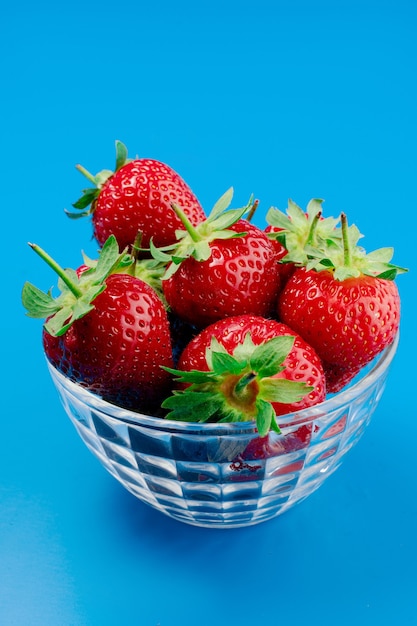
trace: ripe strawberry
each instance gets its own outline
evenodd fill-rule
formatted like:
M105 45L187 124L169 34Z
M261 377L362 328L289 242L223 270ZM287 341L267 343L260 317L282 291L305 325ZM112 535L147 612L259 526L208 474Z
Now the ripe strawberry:
M328 241L327 248L310 250L310 258L306 267L299 268L290 279L279 299L278 308L279 318L312 345L322 360L328 374L328 392L338 391L345 385L368 363L388 345L392 342L398 330L400 315L400 299L394 279L398 272L407 271L390 263L393 251L387 248L368 254L356 244L361 234L355 226L348 227L346 217L342 214L341 239Z
M271 314L274 308L279 288L279 274L277 270L277 258L274 246L263 231L242 218L250 206L235 210L227 210L232 196L232 190L228 190L216 204L208 218L194 228L185 217L176 209L181 216L186 230L181 232L179 241L169 255L154 250L155 258L169 262L167 272L162 281L162 287L166 300L171 308L176 314L196 327L201 328L222 318L248 313L264 316Z
M275 416L300 410L325 400L325 379L321 362L312 348L287 326L276 321L252 315L242 315L223 319L207 327L191 340L180 357L177 370L168 370L178 377L179 388L163 402L162 407L171 410L166 417L176 420L196 422L216 421L227 422L255 420L260 436L265 436L271 428L280 433Z
M47 358L65 375L107 400L120 406L144 412L154 411L166 394L170 379L169 374L159 366L173 366L172 353L167 315L164 305L153 289L135 276L117 273L118 264L123 261L124 255L119 255L117 242L113 236L105 243L95 268L86 269L82 267L78 273L71 270L63 270L42 250L37 246L30 244L35 251L54 268L60 278L61 294L56 298L39 290L28 282L23 286L22 299L30 317L47 318L43 332L43 344Z
M194 225L205 219L205 214L198 200L186 183L171 167L156 160L144 158L128 159L126 148L120 141L116 141L116 171L104 170L94 176L79 164L76 168L93 183L94 187L83 190L83 196L72 205L81 213L67 213L69 217L76 218L88 215L92 216L94 235L101 247L112 233L118 241L120 250L132 245L138 232L142 233L142 247L147 248L152 237L156 246L163 246L171 244L176 240L175 232L182 224L170 207L173 202L179 205Z

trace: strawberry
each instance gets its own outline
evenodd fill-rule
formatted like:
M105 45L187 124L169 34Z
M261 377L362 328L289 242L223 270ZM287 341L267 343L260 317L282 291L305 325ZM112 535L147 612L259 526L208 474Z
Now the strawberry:
M185 230L178 233L179 241L169 254L156 250L152 251L155 257L168 263L168 269L162 280L162 287L166 300L173 311L180 317L198 328L202 328L222 318L243 314L250 314L268 316L274 309L279 287L280 278L277 269L277 258L274 246L263 231L243 218L244 214L251 209L251 204L241 209L228 210L233 192L231 188L219 200L206 220L194 228L178 208L174 207L184 224Z
M198 200L186 183L170 166L153 159L144 158L128 159L126 148L122 142L116 140L116 171L104 170L94 176L79 164L75 167L93 183L94 187L83 190L83 196L72 205L81 212L75 213L67 212L69 217L75 218L92 215L94 236L101 247L112 233L118 241L120 250L132 245L139 231L142 235L142 247L147 248L152 237L156 246L164 246L176 242L175 232L182 224L170 207L173 202L180 206L191 222L195 225L205 219L205 214Z
M346 216L341 214L341 236L327 242L325 247L308 250L309 259L305 267L300 267L291 277L279 299L278 312L280 320L290 326L314 347L321 359L328 374L328 392L340 391L360 370L393 341L398 330L400 317L400 300L397 286L394 280L397 274L407 270L390 264L393 252L391 248L384 248L368 254L356 244L361 236L356 226L348 226Z
M270 429L280 432L275 416L300 410L325 400L325 380L322 365L314 350L300 337L287 326L274 320L252 315L242 315L220 320L207 327L191 340L180 357L177 370L169 369L178 382L178 389L162 403L162 407L170 410L166 418L177 420L201 422L212 421L227 422L256 420L257 428L261 437L266 435Z
M172 366L173 362L167 313L161 300L150 286L134 276L126 273L124 264L125 254L120 255L116 239L112 235L103 247L95 267L90 268L80 267L78 272L62 269L39 246L29 245L59 274L61 294L55 299L50 293L44 293L29 283L25 283L22 294L22 300L30 317L47 318L43 331L43 343L46 356L64 375L114 404L143 412L154 411L166 394L170 380L169 374L159 365ZM121 263L123 273L118 273L117 268Z

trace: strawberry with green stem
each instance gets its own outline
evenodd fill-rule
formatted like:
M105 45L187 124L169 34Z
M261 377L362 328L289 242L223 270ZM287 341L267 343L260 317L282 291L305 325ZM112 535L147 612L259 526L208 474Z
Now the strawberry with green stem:
M29 283L25 283L22 293L22 301L30 317L46 319L43 330L43 343L46 355L53 365L66 376L112 403L141 412L154 412L169 389L170 376L160 365L171 367L173 363L168 319L164 305L152 287L127 272L126 265L129 261L124 253L120 253L116 239L111 235L101 250L96 266L78 272L60 267L49 255L36 245L30 244L32 248L59 275L60 296L53 297L51 292L46 293Z
M94 185L83 190L82 195L73 205L77 212L66 212L72 218L91 216L95 238L101 247L112 233L118 241L120 251L132 245L138 232L142 233L142 245L147 248L152 237L156 246L164 246L176 242L175 232L182 224L170 207L173 202L179 205L192 223L197 224L205 219L205 214L197 198L183 179L171 167L155 159L143 158L128 159L126 146L121 141L116 141L116 160L115 171L103 170L94 175L80 165L75 166Z
M335 392L344 387L361 369L394 340L398 330L400 318L400 300L395 277L406 270L391 263L393 248L383 248L367 254L358 244L361 234L355 225L348 227L346 215L341 213L341 227L335 238L329 237L325 243L317 246L308 246L308 262L292 275L278 301L278 314L281 321L290 326L314 347L321 359L328 374L328 391Z
M169 410L168 419L197 422L215 421L220 422L255 421L261 438L271 429L280 432L276 416L300 410L325 400L325 378L320 360L312 348L288 327L274 320L251 315L242 315L220 320L201 331L187 346L179 359L178 368L168 370L175 376L179 386L175 392L163 402L162 407Z
M221 318L250 313L266 317L273 311L279 288L279 278L275 248L264 232L244 218L253 206L252 199L245 208L229 209L234 189L229 189L217 202L207 219L194 227L178 206L172 206L185 227L177 232L177 244L163 251L152 245L151 251L155 259L168 264L162 283L165 298L172 310L180 317L200 329Z

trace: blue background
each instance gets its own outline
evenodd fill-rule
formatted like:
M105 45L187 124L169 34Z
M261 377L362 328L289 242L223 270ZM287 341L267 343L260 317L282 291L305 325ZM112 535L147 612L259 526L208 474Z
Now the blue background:
M273 624L416 625L417 502L415 369L416 347L414 324L417 134L416 44L417 6L413 0L270 1L127 2L40 3L21 2L2 9L0 41L1 69L1 172L3 303L1 315L3 396L0 423L0 624L7 626L191 626ZM366 249L394 245L396 262L412 270L398 279L403 309L401 342L384 395L368 430L337 472L308 500L276 520L250 528L225 531L200 529L174 522L139 502L112 479L84 447L64 413L47 374L40 343L41 324L25 317L19 298L23 281L29 280L46 290L56 281L25 243L38 242L64 265L78 266L81 248L93 256L96 249L89 221L70 222L64 214L85 184L74 166L78 161L94 172L114 164L114 139L125 141L131 153L165 160L187 180L207 210L229 186L235 187L235 206L245 203L251 193L260 199L259 225L271 204L284 209L289 196L303 207L311 197L323 197L326 216L346 211L364 234Z

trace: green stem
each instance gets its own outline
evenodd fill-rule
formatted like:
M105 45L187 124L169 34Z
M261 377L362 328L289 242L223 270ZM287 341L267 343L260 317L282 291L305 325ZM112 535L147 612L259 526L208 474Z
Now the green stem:
M317 228L317 226L321 218L322 213L320 210L314 217L312 221L308 235L306 242L306 245L314 245L315 241L315 235Z
M193 241L197 243L203 240L203 237L199 233L197 229L196 229L182 210L177 204L173 203L170 205L175 212L177 216L181 221L190 236Z
M63 268L48 254L41 248L37 245L29 242L28 244L56 273L68 287L75 297L80 298L82 295L82 291L78 287L69 277Z
M142 232L139 230L136 235L131 251L131 255L133 259L132 265L128 268L127 272L133 276L135 276L135 272L141 249L142 236Z
M95 177L85 168L82 165L78 164L74 167L81 173L96 186L97 186L97 183Z
M351 248L349 236L349 231L347 217L345 213L341 213L340 220L341 220L342 236L344 255L344 267L350 267L352 261L351 254Z
M256 211L259 205L259 200L255 200L252 204L252 205L246 217L246 221L251 222Z
M256 373L255 373L251 371L240 378L240 379L237 383L234 389L234 392L237 397L243 397L241 396L245 394L245 391L247 387L256 377Z

